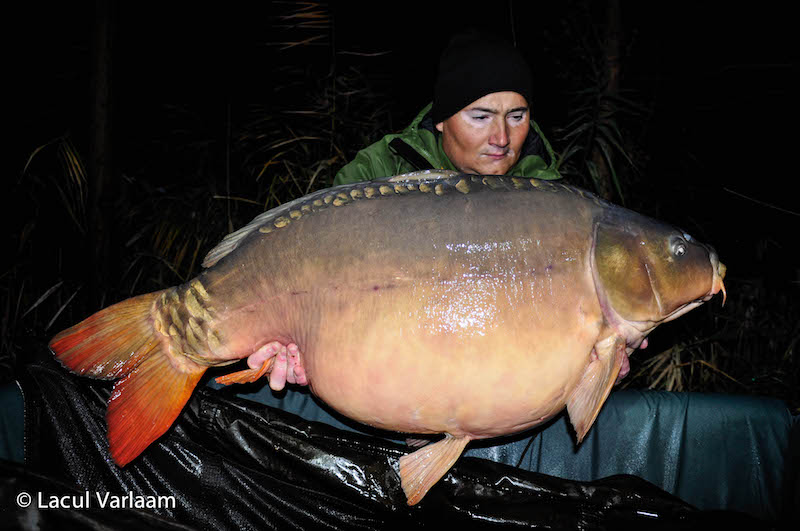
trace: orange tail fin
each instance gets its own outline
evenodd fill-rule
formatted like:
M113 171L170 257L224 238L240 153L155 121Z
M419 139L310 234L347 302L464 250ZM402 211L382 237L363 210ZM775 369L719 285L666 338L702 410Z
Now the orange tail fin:
M60 362L72 371L82 375L106 379L122 379L115 383L108 407L107 416L109 446L112 457L117 464L124 466L136 457L170 427L186 403L206 368L182 357L169 354L169 338L154 329L152 314L153 305L163 292L156 292L125 300L98 312L80 323L56 335L50 342L50 347Z

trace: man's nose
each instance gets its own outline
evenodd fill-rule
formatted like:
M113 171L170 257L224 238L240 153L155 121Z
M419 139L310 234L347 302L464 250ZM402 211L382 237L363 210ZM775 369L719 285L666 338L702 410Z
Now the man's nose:
M496 125L491 134L489 140L490 144L501 147L504 147L508 145L509 141L508 127L506 123L503 122Z

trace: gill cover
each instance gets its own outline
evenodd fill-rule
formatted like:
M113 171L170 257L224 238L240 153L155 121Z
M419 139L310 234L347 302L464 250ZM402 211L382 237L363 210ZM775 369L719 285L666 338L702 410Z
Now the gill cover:
M688 304L708 296L712 292L714 272L709 249L689 236L673 228L642 217L640 222L634 223L629 220L623 223L602 221L596 224L595 235L594 261L600 285L598 289L602 291L611 307L626 321L662 321Z

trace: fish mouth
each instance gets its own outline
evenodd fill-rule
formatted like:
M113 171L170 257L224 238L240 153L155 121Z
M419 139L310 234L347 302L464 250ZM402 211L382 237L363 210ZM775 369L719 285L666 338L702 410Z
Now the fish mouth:
M673 312L663 317L658 323L669 322L687 313L693 309L710 300L715 295L721 291L723 294L723 307L727 298L726 289L723 280L727 270L727 267L719 261L716 251L712 248L708 248L709 257L712 268L712 279L710 291L704 296L675 309Z
M723 294L723 301L722 305L724 306L727 298L727 292L723 280L726 274L727 268L723 263L719 261L718 257L715 251L711 249L710 254L710 259L713 271L712 284L711 291L705 300L709 299L721 291Z

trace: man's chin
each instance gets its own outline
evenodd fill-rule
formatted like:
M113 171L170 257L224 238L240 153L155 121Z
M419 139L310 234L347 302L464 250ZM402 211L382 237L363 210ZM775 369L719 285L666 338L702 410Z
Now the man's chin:
M503 175L507 173L512 166L505 160L502 161L499 161L488 164L481 164L474 169L478 171L473 171L470 173L475 173L483 175Z

